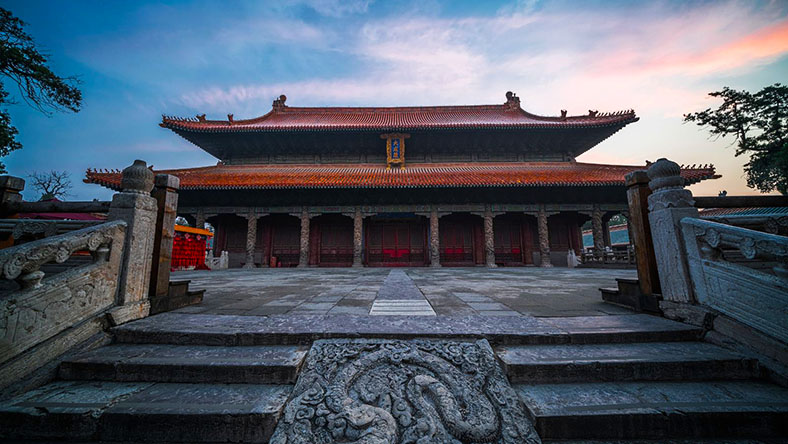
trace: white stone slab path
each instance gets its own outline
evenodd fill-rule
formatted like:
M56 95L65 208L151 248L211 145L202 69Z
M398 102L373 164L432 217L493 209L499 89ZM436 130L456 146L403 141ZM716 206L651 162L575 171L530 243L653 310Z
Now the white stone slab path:
M394 299L382 300L378 299L374 301L369 314L372 315L395 315L418 316L435 316L436 314L432 307L426 299L419 300L409 299Z

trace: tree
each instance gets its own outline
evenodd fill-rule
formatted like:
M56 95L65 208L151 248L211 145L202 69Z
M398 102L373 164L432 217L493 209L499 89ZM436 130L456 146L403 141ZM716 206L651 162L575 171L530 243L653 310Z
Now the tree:
M29 176L33 188L41 193L40 200L48 200L56 198L62 200L69 195L72 187L69 173L65 171L52 171L45 173L32 172Z
M719 108L684 115L684 122L694 122L700 126L709 128L710 133L718 137L733 136L737 147L735 156L750 153L750 159L744 166L748 187L756 188L762 192L770 192L776 190L783 194L788 194L788 87L777 83L755 93L734 90L726 87L721 91L711 92L709 96L722 98L723 102Z
M68 111L77 112L81 109L82 96L76 85L79 81L72 77L61 78L52 72L48 66L48 56L37 49L32 37L24 31L25 23L11 14L8 10L0 8L0 73L8 80L16 84L26 103L46 115L51 115L53 111ZM18 131L11 123L10 115L6 109L0 109L0 157L4 157L13 151L23 147L16 139ZM13 102L8 99L8 93L5 88L5 82L0 82L0 105ZM0 173L5 173L5 165L0 161Z

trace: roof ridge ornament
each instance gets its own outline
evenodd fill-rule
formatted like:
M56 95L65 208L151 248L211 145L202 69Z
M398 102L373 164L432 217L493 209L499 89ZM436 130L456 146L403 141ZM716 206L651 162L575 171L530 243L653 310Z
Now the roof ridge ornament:
M282 110L286 107L285 103L287 98L286 95L282 94L278 98L274 100L272 106L274 110Z
M506 98L507 100L504 105L507 110L515 110L520 109L520 98L516 96L516 94L511 91L506 91Z

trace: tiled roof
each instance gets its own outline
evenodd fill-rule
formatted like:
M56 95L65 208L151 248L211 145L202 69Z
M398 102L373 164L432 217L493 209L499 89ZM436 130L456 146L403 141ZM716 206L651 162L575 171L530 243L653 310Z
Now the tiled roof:
M396 169L387 170L384 165L358 164L339 165L323 164L297 165L220 165L206 167L172 170L163 170L154 172L175 175L180 178L180 187L185 190L232 189L381 188L480 187L574 186L595 186L624 185L624 176L631 171L647 168L644 166L627 166L564 162L528 162L524 163L430 164L413 164L402 170ZM99 184L112 189L120 189L120 170L87 170L85 182ZM682 175L689 184L717 177L713 166L682 169Z
M577 116L547 117L531 114L521 109L519 98L508 92L506 103L499 105L396 107L291 107L285 105L285 95L274 101L272 111L260 117L243 120L234 120L230 114L227 120L207 120L204 114L193 118L183 118L164 116L160 126L178 131L209 132L257 132L280 131L349 130L385 130L461 129L538 128L569 128L620 127L638 120L633 110L605 113L590 111L588 115Z

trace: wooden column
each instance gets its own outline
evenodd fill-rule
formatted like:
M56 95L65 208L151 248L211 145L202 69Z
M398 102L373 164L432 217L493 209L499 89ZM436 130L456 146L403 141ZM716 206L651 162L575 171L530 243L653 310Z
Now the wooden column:
M363 267L363 240L362 236L363 230L363 215L360 208L356 208L353 217L354 224L353 229L353 267Z
M175 219L177 215L179 178L172 175L160 174L155 176L154 185L152 196L156 199L158 208L154 239L149 292L149 297L151 304L151 315L166 310L166 300L169 294L169 283L172 257Z
M648 213L648 196L652 193L648 185L649 179L646 171L641 170L630 173L625 178L629 211L628 223L630 236L630 241L634 246L639 284L642 294L647 295L661 293L656 259Z
M537 217L537 224L539 241L540 257L540 267L553 267L550 258L549 236L547 214L544 205L540 205Z
M495 263L494 234L493 214L488 204L485 208L483 216L484 226L484 239L485 261L486 266L491 268L498 267Z
M242 268L247 269L255 268L254 259L254 255L257 235L257 215L251 212L247 216L247 227L246 250L245 262Z
M431 267L441 267L440 260L440 246L439 215L436 208L432 208L429 215L430 223L430 259Z
M298 267L308 267L310 240L309 242L310 232L310 215L307 207L303 207L300 218L301 222L300 241L299 262Z

